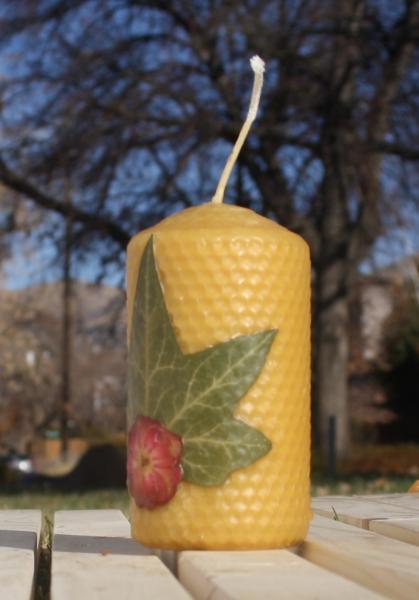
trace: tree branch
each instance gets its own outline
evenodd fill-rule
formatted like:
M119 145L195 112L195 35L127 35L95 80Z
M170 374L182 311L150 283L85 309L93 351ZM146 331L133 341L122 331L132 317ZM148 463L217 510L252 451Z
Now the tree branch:
M54 3L47 9L43 11L36 11L36 4L34 11L28 12L22 17L15 15L11 19L4 18L0 19L0 29L2 42L6 36L15 35L29 26L37 25L41 25L48 21L62 18L69 12L77 8L83 4L85 0L72 0L72 2L62 2L58 1Z
M0 157L0 180L4 185L17 192L23 195L41 207L55 212L64 216L70 215L77 221L85 225L87 229L108 235L122 247L125 248L130 238L129 234L114 221L105 217L90 213L74 206L69 206L61 203L53 197L43 192L38 188L11 170Z
M409 147L399 143L395 142L390 142L383 140L376 140L370 144L370 148L374 153L374 151L380 153L394 155L406 160L413 161L419 161L419 148Z

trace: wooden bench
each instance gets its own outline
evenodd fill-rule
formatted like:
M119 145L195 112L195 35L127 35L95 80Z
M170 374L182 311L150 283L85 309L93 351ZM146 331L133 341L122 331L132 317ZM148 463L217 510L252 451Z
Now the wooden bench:
M34 597L38 577L47 570L50 580L51 600L124 600L128 599L179 600L193 598L202 600L347 599L399 598L417 600L419 596L419 494L379 496L323 497L313 499L314 518L305 542L297 548L283 550L236 552L187 551L178 553L166 551L152 551L130 540L129 523L121 512L116 510L64 511L55 513L53 526L51 560L45 560L45 554L37 573L43 515L38 510L0 511L0 599L27 600ZM46 536L47 522L43 532L43 546L48 542Z

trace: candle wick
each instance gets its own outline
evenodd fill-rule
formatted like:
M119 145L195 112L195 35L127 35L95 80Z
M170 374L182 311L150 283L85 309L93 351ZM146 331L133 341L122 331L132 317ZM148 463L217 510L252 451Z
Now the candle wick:
M228 158L217 187L215 194L212 199L212 203L222 203L226 186L235 163L250 129L252 124L256 117L262 90L265 66L264 61L258 56L253 56L250 60L251 67L254 72L254 81L248 113L235 144Z

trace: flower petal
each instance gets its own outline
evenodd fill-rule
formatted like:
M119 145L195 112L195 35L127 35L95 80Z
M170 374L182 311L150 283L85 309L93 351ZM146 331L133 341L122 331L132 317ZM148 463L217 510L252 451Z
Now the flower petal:
M151 509L165 504L172 499L182 478L181 458L183 447L182 439L176 434L168 430L157 420L142 416L138 416L130 430L128 437L128 491L139 507Z

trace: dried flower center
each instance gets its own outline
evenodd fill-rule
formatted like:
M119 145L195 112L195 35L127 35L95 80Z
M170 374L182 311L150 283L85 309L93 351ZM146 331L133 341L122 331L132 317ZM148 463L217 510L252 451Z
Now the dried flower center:
M139 458L137 462L138 467L145 473L143 474L148 474L152 468L152 463L151 458L149 453L144 450L141 450Z

